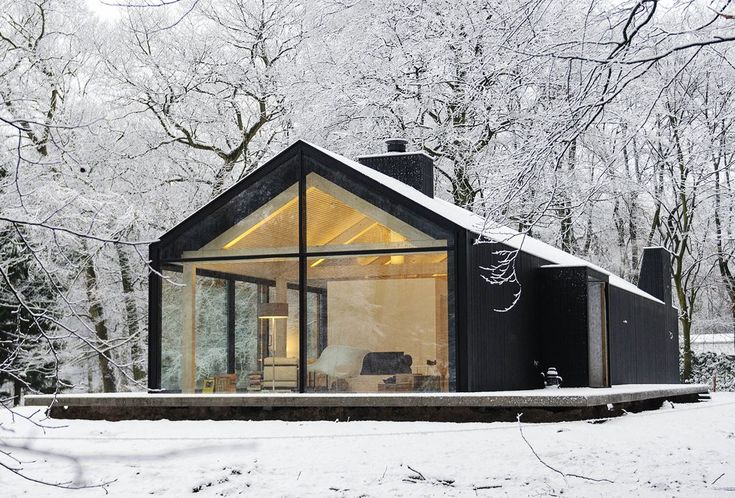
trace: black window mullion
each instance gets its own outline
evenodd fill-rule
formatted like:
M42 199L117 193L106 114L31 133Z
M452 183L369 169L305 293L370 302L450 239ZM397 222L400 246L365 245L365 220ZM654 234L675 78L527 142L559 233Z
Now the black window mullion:
M308 251L307 256L310 258L343 256L390 255L401 254L424 253L433 253L448 252L454 249L453 245L449 246L441 247L434 246L426 247L397 248L393 249L373 249L353 250L347 249L343 250L321 251L314 249Z
M298 382L299 392L305 392L307 375L306 368L307 344L307 319L306 315L307 311L306 252L306 179L303 156L303 152L301 152L299 160L300 173L299 178L299 196L298 200L299 210L299 218L298 222L299 226L299 354L298 363L299 367L298 376Z
M235 281L229 278L227 281L227 356L228 374L235 374Z

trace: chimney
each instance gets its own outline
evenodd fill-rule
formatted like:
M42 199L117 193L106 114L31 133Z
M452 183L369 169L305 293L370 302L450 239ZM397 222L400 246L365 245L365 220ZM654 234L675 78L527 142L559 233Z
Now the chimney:
M671 306L672 298L671 277L672 279L671 257L670 253L663 247L647 247L643 249L638 288L662 301L669 307Z
M398 180L412 187L430 197L434 196L433 160L426 154L422 152L407 152L408 141L404 139L386 139L387 152L383 154L360 156L357 160L362 164Z

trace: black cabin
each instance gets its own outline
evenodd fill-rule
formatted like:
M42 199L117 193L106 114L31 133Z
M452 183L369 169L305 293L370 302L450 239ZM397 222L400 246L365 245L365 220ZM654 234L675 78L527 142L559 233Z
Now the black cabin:
M547 367L556 367L566 386L606 387L615 384L678 383L678 318L671 302L670 257L662 247L645 249L638 287L576 257L434 197L433 163L429 155L405 151L405 141L391 140L386 154L360 157L356 162L300 140L166 233L150 246L149 388L177 392L273 392L404 392L487 391L540 388Z

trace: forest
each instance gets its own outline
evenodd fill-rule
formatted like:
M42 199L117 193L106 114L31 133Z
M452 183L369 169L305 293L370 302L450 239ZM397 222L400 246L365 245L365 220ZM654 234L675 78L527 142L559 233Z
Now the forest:
M109 392L146 389L148 244L299 138L308 140L350 157L383 151L385 138L402 137L434 159L437 196L589 260L635 283L643 247L664 246L672 255L674 302L679 310L683 380L692 377L692 338L705 334L735 334L735 7L731 1L657 0L592 1L516 0L126 0L0 0L0 393L70 390Z

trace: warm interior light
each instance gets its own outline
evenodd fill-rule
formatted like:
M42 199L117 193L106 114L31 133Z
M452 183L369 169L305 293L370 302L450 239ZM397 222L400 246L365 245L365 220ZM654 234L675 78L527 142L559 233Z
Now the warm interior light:
M373 228L379 224L376 221L349 239L343 245L347 245L351 243L366 233Z
M322 258L320 259L319 259L310 265L311 268L313 268L319 265L325 261L325 260L326 259Z
M258 304L258 319L288 319L288 303L268 302Z
M390 264L404 264L405 262L405 256L401 255L396 255L398 256L390 256L390 261L389 259Z
M245 237L269 221L282 212L294 205L298 201L298 197L294 197L272 213L271 215L261 220L228 243L224 247L224 249L229 249L239 242Z

